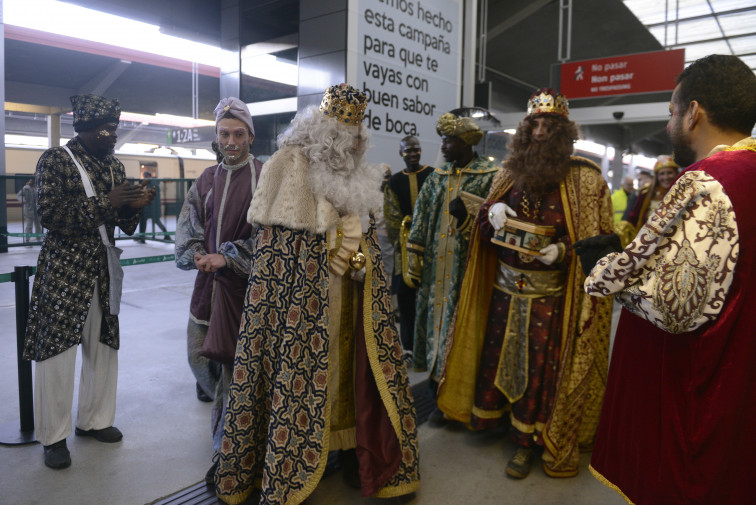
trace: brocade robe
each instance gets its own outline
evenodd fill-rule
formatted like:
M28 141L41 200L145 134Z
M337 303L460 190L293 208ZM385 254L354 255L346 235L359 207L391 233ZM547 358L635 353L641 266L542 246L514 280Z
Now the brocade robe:
M416 201L408 243L410 269L421 270L421 279L417 293L413 360L415 370L429 370L431 379L439 381L441 373L440 360L456 305L467 262L467 255L471 226L476 216L469 214L463 223L458 223L449 213L449 204L464 191L483 198L488 193L492 180L498 169L494 163L478 155L463 169L456 169L450 162L437 169L426 179Z
M286 146L277 151L265 166L247 219L261 226L255 237L255 254L246 294L215 483L217 497L229 504L243 503L258 487L261 505L298 505L312 493L323 475L329 450L356 447L363 496L390 497L413 493L419 486L418 445L413 402L393 319L374 221L364 230L367 220L355 214L340 215L329 202L309 188L309 161L298 146ZM359 249L366 258L364 282L353 279L346 260Z
M115 227L119 226L126 234L132 234L139 222L139 213L115 209L107 196L113 187L126 182L125 170L121 163L112 153L101 159L90 155L76 136L66 144L89 175L95 194L92 198L87 198L80 174L72 159L62 146L46 150L39 159L36 170L35 179L38 190L38 210L41 223L47 230L39 256L32 292L24 346L24 359L41 361L54 356L80 343L82 330L90 307L94 286L97 280L103 315L100 341L115 349L120 348L118 317L110 314L109 293L109 279L106 250L97 228L104 223L109 239L113 244Z
M584 283L587 292L600 297L614 294L623 307L617 330L604 403L591 464L593 474L631 503L642 505L741 505L754 502L752 458L756 451L754 385L756 381L756 289L756 236L752 231L756 223L756 199L752 198L756 180L756 140L747 138L696 163L683 172L626 250L601 258Z
M540 432L539 443L544 445L544 470L551 476L566 477L575 475L578 470L580 450L592 447L606 379L612 304L609 300L598 300L585 295L582 286L584 275L576 255L568 254L565 246L556 265L550 268L530 267L544 272L561 270L565 273L563 293L559 296L550 296L529 307L536 310L541 304L559 314L558 318L539 313L533 319L552 325L548 332L560 331L558 361L551 405L547 409L545 418L537 420L538 426L518 426L517 419L512 422L518 428ZM468 267L463 283L455 322L445 351L444 372L438 394L438 406L448 416L469 425L473 413L483 418L488 414L476 409L475 396L483 354L488 320L498 269L524 266L510 256L505 264L499 260L499 247L482 237L476 223L471 241ZM574 156L571 161L571 169L559 188L559 200L549 212L554 214L560 204L565 218L557 229L566 229L566 234L555 238L558 243L569 246L579 239L612 232L613 219L609 191L598 167L593 162ZM510 359L507 363L517 363L517 370L500 367L500 371L521 380L507 383L499 380L497 386L514 401L521 399L512 392L522 395L530 377L522 375L524 362ZM502 170L493 183L487 201L506 200L512 189L512 181L506 170ZM503 342L501 353L505 355L512 349L527 349L529 343L522 331L517 331ZM497 323L509 330L516 325L505 318ZM518 319L519 326L525 323L531 315L527 310ZM486 214L480 214L477 219L487 219ZM527 297L507 295L510 299ZM493 412L500 417L504 412Z

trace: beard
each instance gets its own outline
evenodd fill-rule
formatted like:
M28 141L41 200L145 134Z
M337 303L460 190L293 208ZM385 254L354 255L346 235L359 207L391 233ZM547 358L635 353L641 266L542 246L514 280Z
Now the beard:
M543 142L538 142L534 140L532 135L533 123L527 119L520 124L508 147L511 151L511 155L507 160L505 165L512 175L515 185L535 197L543 197L559 187L560 182L565 179L570 169L570 159L574 149L573 142L579 138L577 124L565 118L551 116L547 116L547 122L549 130L549 138Z
M689 142L680 132L672 131L670 135L670 140L673 147L673 159L680 167L684 168L696 162L697 157Z
M560 183L565 179L570 168L570 156L572 152L572 143L568 143L568 149L554 144L553 140L545 142L533 142L520 146L514 150L506 165L512 175L515 185L535 197L542 197L558 188Z

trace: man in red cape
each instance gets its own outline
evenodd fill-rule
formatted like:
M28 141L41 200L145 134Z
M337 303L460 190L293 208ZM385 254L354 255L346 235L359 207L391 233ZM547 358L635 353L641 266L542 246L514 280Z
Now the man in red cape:
M608 237L593 237L574 245L587 271L600 258L585 282L586 293L597 296L615 295L624 308L618 325L605 398L590 469L599 480L618 491L629 503L669 505L740 505L754 502L752 456L756 451L754 385L756 381L756 310L756 270L752 261L756 252L756 235L747 231L753 228L756 206L751 190L756 184L756 140L749 136L756 121L756 77L748 66L734 56L711 55L692 64L679 75L670 106L671 115L667 129L674 148L675 160L685 169L627 249L607 247Z

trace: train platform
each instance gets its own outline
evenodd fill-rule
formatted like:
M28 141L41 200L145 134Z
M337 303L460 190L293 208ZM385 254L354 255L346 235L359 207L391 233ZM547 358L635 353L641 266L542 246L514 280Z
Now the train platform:
M67 438L73 464L65 470L53 470L44 466L42 448L38 443L23 445L0 445L0 505L151 505L214 504L219 503L201 482L211 463L210 405L197 400L194 380L186 360L186 329L189 301L196 272L179 271L172 261L126 266L121 317L121 348L119 352L119 379L115 425L125 433L122 442L105 445L85 436ZM622 505L626 501L596 480L587 469L590 454L582 454L580 475L569 479L551 479L536 465L529 477L518 482L505 477L505 465L516 447L500 432L472 433L459 426L434 428L425 423L419 426L421 483L419 491L408 498L387 500L361 498L359 492L343 484L340 471L323 479L308 501L308 505L373 505L392 503L424 505L468 504L525 505ZM0 283L0 414L0 427L19 426L19 406L17 373L14 284L9 281ZM124 250L123 258L159 257L173 254L172 243L123 241L118 243ZM11 272L17 266L35 266L39 247L15 247L0 255L0 274ZM411 382L417 388L426 378L425 374L410 373Z

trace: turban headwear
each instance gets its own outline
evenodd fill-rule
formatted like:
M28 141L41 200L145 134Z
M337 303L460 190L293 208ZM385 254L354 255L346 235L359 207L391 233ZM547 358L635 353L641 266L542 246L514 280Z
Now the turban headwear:
M477 145L484 135L482 131L475 121L468 117L460 117L450 113L445 113L437 120L436 129L439 136L454 136L459 138L469 145Z
M121 111L120 105L118 99L109 99L101 96L88 94L89 95L77 95L69 97L73 107L73 127L76 132L87 131L103 124L113 122L118 123Z
M221 118L228 112L235 118L243 122L248 128L252 136L254 136L254 128L252 118L247 105L239 99L234 97L228 97L220 100L220 101L214 110L216 121L216 127Z

